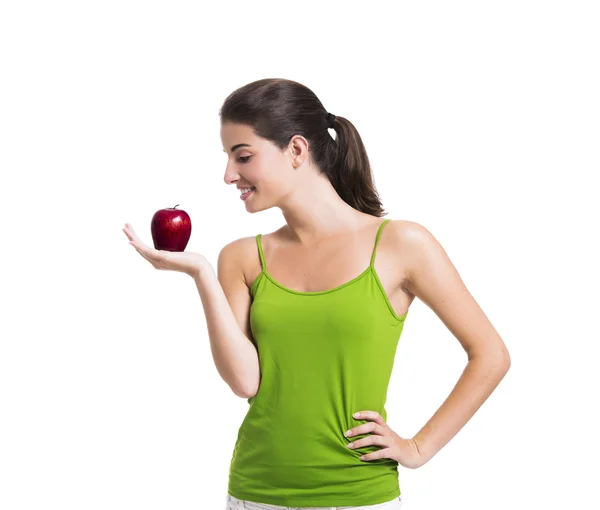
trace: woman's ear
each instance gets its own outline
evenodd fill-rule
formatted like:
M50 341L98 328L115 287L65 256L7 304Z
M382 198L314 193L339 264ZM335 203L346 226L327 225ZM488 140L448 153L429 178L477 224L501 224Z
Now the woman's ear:
M294 168L295 169L301 165L305 160L309 153L308 148L308 142L303 136L299 135L294 135L290 141L289 147L291 159L292 159L291 163Z

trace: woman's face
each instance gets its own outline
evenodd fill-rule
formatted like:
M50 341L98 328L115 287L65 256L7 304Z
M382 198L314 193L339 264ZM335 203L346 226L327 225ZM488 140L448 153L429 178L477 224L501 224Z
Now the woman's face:
M227 155L227 163L224 177L225 184L233 184L239 188L256 187L244 201L246 206L254 211L267 209L274 206L294 189L294 182L297 175L292 164L295 160L293 149L282 152L272 143L255 135L251 127L246 125L226 122L221 127L221 139L224 151ZM242 195L238 190L238 196Z

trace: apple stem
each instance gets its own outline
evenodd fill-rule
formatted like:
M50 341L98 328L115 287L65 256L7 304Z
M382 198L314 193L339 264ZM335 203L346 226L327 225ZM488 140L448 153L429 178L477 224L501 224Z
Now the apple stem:
M174 205L174 210L177 206L178 207L179 204L178 203L175 207Z

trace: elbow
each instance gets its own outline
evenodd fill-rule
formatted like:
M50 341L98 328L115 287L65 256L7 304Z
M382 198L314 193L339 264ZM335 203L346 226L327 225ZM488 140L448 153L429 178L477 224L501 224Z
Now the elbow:
M234 393L239 397L247 400L255 396L256 394L257 393L249 392L235 391Z
M256 396L256 393L249 392L239 395L240 397L246 399L244 400L248 400Z
M497 371L498 375L502 378L506 375L510 368L511 364L510 356L506 350L498 358L495 364Z
M495 358L495 362L494 364L498 367L498 371L502 373L506 374L510 368L511 364L510 356L507 350L503 350L501 354L500 354Z
M241 390L240 395L242 398L249 399L254 397L258 393L261 381L261 374L260 369L257 362L256 366L256 370L252 372L250 379L252 380L246 380L245 383L240 383Z
M259 389L248 385L244 386L243 385L239 385L234 388L232 386L232 391L240 398L248 399L254 397L257 393Z
M261 380L261 374L259 365L257 360L255 367L254 365L249 373L244 374L243 378L238 372L235 382L229 385L234 393L241 398L248 399L254 397L258 392Z
M506 374L510 368L511 364L511 359L507 349L502 349L475 356L469 357L469 361L473 361L477 360L478 363L482 363L488 371L493 372Z
M481 356L488 361L488 363L497 367L500 369L505 369L507 372L510 367L511 363L510 353L509 355L508 349L504 345L504 347L498 349L494 349L489 351Z
M507 349L505 347L502 352L502 365L507 373L510 368L511 364L511 360L510 355Z
M245 399L251 398L252 395L247 391L244 391L240 389L233 389L232 387L232 390L236 396Z
M258 392L258 387L254 388L254 387L249 390L244 392L242 397L247 399L255 397Z

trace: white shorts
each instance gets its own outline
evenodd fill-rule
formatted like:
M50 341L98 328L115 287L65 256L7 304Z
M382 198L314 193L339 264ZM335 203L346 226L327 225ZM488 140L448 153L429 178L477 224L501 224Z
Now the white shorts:
M226 506L225 510L312 510L348 510L352 509L361 510L375 509L380 510L402 510L402 500L400 495L392 500L385 502L372 505L360 506L314 507L292 507L275 505L263 503L258 503L250 501L238 499L231 495L227 494Z

